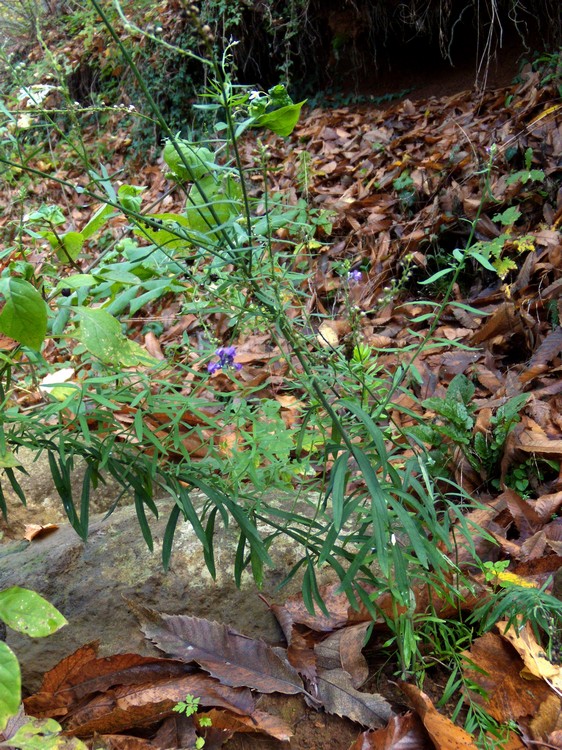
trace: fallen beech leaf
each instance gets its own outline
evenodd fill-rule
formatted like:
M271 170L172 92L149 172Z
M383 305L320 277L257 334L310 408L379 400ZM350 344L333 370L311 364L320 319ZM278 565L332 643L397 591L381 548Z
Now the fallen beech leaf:
M559 724L561 712L561 706L560 697L552 692L540 706L537 712L531 720L530 727L534 738L538 740L542 739L546 741L551 733L555 730Z
M547 539L546 530L544 529L537 532L532 536L525 540L521 546L520 551L520 559L523 561L535 560L543 555L545 549L547 544Z
M400 688L410 701L420 717L437 750L462 750L477 750L477 747L468 733L460 727L454 725L449 719L438 712L429 697L414 685L399 682Z
M214 709L203 714L198 713L196 718L207 717L211 720L213 729L223 729L237 733L261 733L266 734L280 741L288 742L293 734L291 729L281 718L273 716L265 712L257 710L253 711L250 716L244 716L232 714L231 712Z
M308 680L312 686L316 685L317 671L317 657L314 651L314 645L317 635L310 631L304 633L294 624L291 612L280 605L270 605L265 598L261 596L275 616L281 627L288 645L287 650L287 657L290 664L297 670L300 675Z
M434 746L429 737L418 714L409 712L401 716L393 716L386 727L376 730L362 733L348 750L434 750Z
M111 734L144 725L152 724L172 714L173 707L189 694L199 697L204 705L219 706L243 715L254 711L254 704L250 691L243 688L233 688L222 684L206 674L196 673L183 677L146 684L120 686L95 696L84 707L75 709L65 724L65 730L77 736L88 736L94 733Z
M469 340L471 345L477 345L487 341L497 336L507 334L512 334L516 331L521 330L522 325L521 320L512 302L503 302L495 311L472 336Z
M280 657L276 651L263 642L243 635L225 625L200 618L179 615L171 616L128 602L140 621L142 631L161 650L174 657L187 662L195 662L224 684L235 687L247 686L265 693L276 692L294 694L304 691L302 682L296 670Z
M358 688L366 681L369 672L366 660L362 653L366 631L370 625L369 621L339 629L315 646L314 650L318 658L318 666L325 670L342 669L350 675L352 686Z
M338 346L340 342L339 335L330 321L324 321L319 327L317 335L317 340L321 347L326 348L333 348Z
M544 432L540 433L534 430L532 431L528 430L520 433L517 447L526 452L547 455L553 455L562 456L562 439L549 439Z
M562 350L562 327L558 326L549 332L529 361L527 367L519 376L521 383L527 383L535 377L545 371L549 362L559 355Z
M47 524L43 525L37 524L26 524L23 538L29 541L47 536L59 528L58 524Z
M174 715L164 719L153 738L153 746L159 750L161 748L194 748L197 736L194 716L189 717L184 714L173 713ZM229 738L228 735L225 740Z
M514 491L504 493L507 505L519 532L521 541L525 540L541 529L544 524L541 518L534 509L532 505L524 500Z
M145 347L150 355L156 359L157 359L163 362L166 358L161 348L160 343L157 337L153 332L150 331L145 334L145 342L144 340Z
M123 654L102 658L96 658L97 643L85 646L64 659L45 675L40 691L25 700L27 710L35 716L63 716L75 705L82 702L86 697L99 693L103 693L113 687L125 685L144 684L174 677L182 677L192 670L182 662L156 657L148 657L135 654Z
M389 703L380 694L363 693L358 691L353 687L349 674L342 669L335 669L319 673L318 682L319 698L326 711L350 719L370 728L377 728L382 726L394 715Z
M99 739L103 744L104 750L154 750L162 745L156 745L150 740L123 734L105 734L100 736ZM168 745L168 748L181 747L177 745ZM196 738L195 730L194 732L194 743Z
M520 725L524 718L535 715L539 707L551 693L550 688L541 679L531 680L524 679L521 673L523 662L517 657L509 643L494 633L487 633L474 641L469 651L463 653L467 665L463 670L467 678L479 685L485 693L485 698L479 693L472 693L471 698L485 709L499 724L514 720Z
M534 502L534 508L536 512L544 522L548 521L553 515L556 515L562 506L562 490L556 493L543 495Z
M562 671L560 666L552 664L546 657L543 648L537 641L529 622L522 628L517 630L512 627L508 628L507 620L496 624L502 638L506 639L517 651L525 664L525 668L523 672L543 679L560 694L562 693Z

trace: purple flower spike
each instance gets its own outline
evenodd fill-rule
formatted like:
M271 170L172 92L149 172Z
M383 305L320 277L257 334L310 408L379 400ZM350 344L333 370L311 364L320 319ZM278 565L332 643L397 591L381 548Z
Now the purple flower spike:
M242 368L242 364L233 362L236 355L236 349L233 345L228 347L220 347L216 349L215 354L219 359L219 361L209 363L207 367L209 373L213 374L219 370L223 369L227 369L231 367L238 371Z
M351 284L357 284L361 282L362 280L362 274L360 270L356 269L349 272L347 276L348 282Z

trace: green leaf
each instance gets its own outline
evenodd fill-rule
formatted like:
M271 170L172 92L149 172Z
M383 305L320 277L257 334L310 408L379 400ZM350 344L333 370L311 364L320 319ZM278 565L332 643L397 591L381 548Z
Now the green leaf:
M28 282L21 279L8 277L0 279L0 292L6 300L0 316L0 331L7 336L32 349L39 351L46 335L47 326L48 307L38 291Z
M175 505L172 509L165 530L162 548L162 559L164 570L168 571L171 555L174 535L181 511L179 506Z
M86 744L76 738L70 738L62 734L62 727L53 719L36 719L31 718L5 743L0 743L19 750L87 750Z
M147 189L145 187L129 185L122 185L118 191L118 195L119 201L125 211L130 211L134 213L139 213L141 208L142 200L142 192Z
M497 272L495 268L490 262L482 253L475 251L470 250L470 255L486 269L493 272Z
M82 233L74 231L69 231L60 237L61 242L57 241L54 247L57 257L62 263L76 260L80 253L84 244L85 239Z
M13 468L21 466L21 462L14 454L11 450L6 449L0 453L0 469Z
M507 209L503 212L495 215L491 218L494 222L498 222L505 226L513 225L521 216L521 212L518 207L512 206Z
M38 210L31 213L27 218L27 223L38 223L43 224L48 223L54 225L61 225L65 223L65 218L61 208L55 205L47 205L43 204Z
M105 310L82 307L77 307L76 312L80 319L80 325L78 331L73 337L80 341L91 354L108 364L126 367L132 367L138 365L153 366L160 363L152 357L138 344L126 338L122 332L119 322Z
M10 717L17 713L21 699L21 677L19 664L15 655L4 641L0 641L0 732L6 727L7 722Z
M84 239L88 239L98 230L104 225L107 219L115 209L111 206L105 204L100 207L82 230L82 235Z
M210 150L204 147L195 145L177 137L174 144L170 139L166 140L163 152L163 158L165 162L174 174L181 179L186 180L199 180L211 171L215 170L215 156Z
M42 637L52 634L68 623L67 621L57 609L34 591L14 586L0 592L0 617L10 628L33 637Z
M186 239L178 235L178 232L174 231L174 224L188 228L190 227L190 221L183 215L171 213L162 213L158 214L145 214L146 218L152 220L163 223L162 228L157 229L147 224L145 226L141 221L141 226L138 226L133 229L133 233L138 236L146 237L150 242L167 251L178 250L184 250L191 247L191 243Z
M345 450L336 460L332 469L330 481L334 524L337 531L340 531L343 523L343 515L345 500L345 489L347 482L348 470L349 452Z
M242 192L239 184L230 176L216 179L212 174L200 179L192 187L189 194L189 200L186 206L185 212L191 229L205 234L218 228L217 222L209 206L212 205L212 209L220 224L225 224L230 219L239 217L241 210L241 200Z
M270 130L275 133L284 137L289 136L292 132L298 121L302 106L306 103L306 99L301 102L282 107L272 112L261 115L252 123L252 127L263 127Z
M74 290L84 287L96 285L96 278L91 274L74 274L61 280L56 287L56 291L66 288Z
M456 375L450 383L447 390L447 398L453 398L465 404L465 406L469 407L475 392L475 385L463 374L461 373Z
M433 274L430 278L420 282L417 282L421 285L429 285L433 283L446 275L453 273L454 269L450 267L441 270Z
M518 267L515 261L510 258L500 258L493 261L493 266L498 276L501 280L505 279L505 278L511 270L517 270Z

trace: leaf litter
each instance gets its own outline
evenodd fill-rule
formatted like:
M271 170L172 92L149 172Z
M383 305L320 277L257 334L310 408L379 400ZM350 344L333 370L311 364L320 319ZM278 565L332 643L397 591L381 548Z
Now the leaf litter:
M415 364L422 376L419 399L443 398L454 375L470 374L477 384L474 432L489 436L493 417L508 399L527 394L520 422L510 434L501 456L501 482L497 492L479 490L487 480L484 468L475 469L460 450L456 481L484 505L472 515L499 543L502 555L513 563L509 573L527 585L540 587L562 567L562 474L536 482L530 498L503 484L511 469L527 460L562 460L562 337L560 325L562 191L553 202L539 201L525 179L513 180L511 162L531 150L534 169L542 170L547 180L560 181L562 144L562 113L552 86L541 86L539 72L526 68L521 83L506 89L416 101L404 100L381 110L361 106L305 112L292 137L268 141L273 188L297 200L303 194L313 206L333 212L333 228L311 269L311 306L329 317L317 333L320 345L337 346L349 332L344 308L327 308L327 297L345 283L333 269L340 260L361 271L348 294L362 312L363 339L379 351L379 361L390 373L403 359L402 352L424 332L424 288L417 285L436 271L435 246L458 248L468 236L465 219L475 218L482 192L478 174L492 144L498 149L489 187L494 199L486 203L476 225L476 241L497 241L503 233L495 218L516 201L520 215L502 240L501 259L509 270L501 280L478 276L464 293L458 288L433 337L439 346L420 353ZM40 691L24 701L29 715L60 720L68 735L105 741L107 748L176 748L193 746L202 715L212 719L206 747L219 747L235 733L260 733L289 744L293 729L283 719L258 709L256 695L275 692L300 695L314 707L351 719L363 728L349 750L473 748L472 738L436 709L430 697L411 684L398 685L410 710L378 693L364 692L370 668L363 652L370 615L352 608L333 585L321 591L329 614L309 614L300 596L271 607L285 633L287 649L275 648L216 623L183 615L165 615L133 604L144 633L168 658L121 654L99 659L95 643L84 646L45 675ZM475 683L487 691L486 710L500 722L514 721L520 737L512 732L504 747L562 746L561 668L548 660L528 627L519 632L499 622L496 631L476 639L468 653ZM236 346L242 384L263 385L262 398L277 398L276 387L288 375L281 365L269 365L279 354L267 335L242 335ZM162 335L140 333L145 316L129 323L152 356L161 360L164 348L188 334L197 353L199 324L195 315L180 316L173 302L146 311L164 322ZM212 436L205 431L205 413L186 413L184 447L194 459L204 455ZM147 197L160 201L166 187L160 168L146 169ZM189 693L200 697L204 710L193 717L177 716L172 708ZM91 217L77 198L63 196L78 227ZM299 185L298 160L306 151L310 161L306 185ZM299 404L282 403L284 418L299 424ZM165 429L166 414L148 416L155 434ZM254 163L255 145L250 137L243 145L247 164ZM220 339L227 321L211 316L208 322ZM135 419L132 407L117 414L126 429ZM126 138L115 152L115 169L125 162ZM485 539L474 539L484 561L492 548ZM165 198L165 211L182 210L173 193ZM219 371L214 376L225 390L237 387ZM435 420L435 413L411 403L423 419ZM400 425L408 418L397 408L394 417ZM463 351L450 345L453 340L474 348ZM398 280L400 294L388 294L389 287ZM56 203L60 198L54 185L50 197ZM0 219L3 226L11 219L7 210Z

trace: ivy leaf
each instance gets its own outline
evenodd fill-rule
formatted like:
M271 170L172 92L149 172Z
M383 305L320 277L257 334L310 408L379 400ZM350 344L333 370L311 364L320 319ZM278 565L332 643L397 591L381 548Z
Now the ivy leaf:
M38 351L46 336L48 309L45 302L37 290L27 281L17 278L2 278L0 282L0 293L6 300L0 316L0 332L26 346Z

